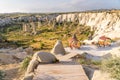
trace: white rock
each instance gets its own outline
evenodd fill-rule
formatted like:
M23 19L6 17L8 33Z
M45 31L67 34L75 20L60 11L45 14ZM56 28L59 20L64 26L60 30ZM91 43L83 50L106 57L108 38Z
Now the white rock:
M65 54L65 50L63 46L62 41L58 40L51 52L51 53L56 54L66 55Z

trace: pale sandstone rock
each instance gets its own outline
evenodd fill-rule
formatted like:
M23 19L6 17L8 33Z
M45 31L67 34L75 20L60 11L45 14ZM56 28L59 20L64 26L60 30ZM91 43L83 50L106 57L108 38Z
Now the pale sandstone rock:
M83 13L75 14L77 13L62 14L57 16L56 19L56 20L61 22L64 21L70 21L70 19L73 23L76 17L76 14L79 21L79 24L86 25L86 26L90 26L91 28L91 30L95 30L95 33L93 37L96 37L102 34L103 35L105 35L111 38L120 38L120 34L119 36L120 30L120 20L119 15L120 17L120 12L114 13L110 12L112 13L103 12L93 13L87 12L89 13ZM119 35L116 35L117 34Z
M58 40L51 52L52 53L56 55L56 54L65 55L65 49L64 48L61 40Z
M56 57L52 54L47 52L36 52L33 56L33 57L28 66L27 71L26 70L25 77L21 80L32 80L32 79L34 75L35 74L33 74L35 69L36 69L40 62L41 63L54 63L58 61Z

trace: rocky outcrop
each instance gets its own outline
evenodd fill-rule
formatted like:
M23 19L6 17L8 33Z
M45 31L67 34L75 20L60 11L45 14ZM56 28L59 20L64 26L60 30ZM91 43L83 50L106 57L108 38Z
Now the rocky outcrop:
M95 33L93 37L99 36L98 37L102 35L106 35L111 38L120 38L120 33L119 35L120 31L120 12L97 12L91 13L93 12L88 12L84 13L84 12L82 13L76 13L62 14L56 17L56 19L58 22L69 21L76 22L77 20L79 24L83 25L90 26L92 31L93 31L94 29Z
M51 53L45 52L36 52L33 56L33 57L28 66L27 70L25 74L25 77L21 80L32 80L32 79L34 75L34 69L36 69L40 62L41 63L45 63L43 64L48 63L53 63L58 62L57 58L53 55Z
M34 53L33 48L31 47L29 47L25 49L25 51L27 54L28 55L33 55Z
M63 55L65 55L65 49L64 48L61 40L58 40L51 52L52 53L56 55L58 54Z

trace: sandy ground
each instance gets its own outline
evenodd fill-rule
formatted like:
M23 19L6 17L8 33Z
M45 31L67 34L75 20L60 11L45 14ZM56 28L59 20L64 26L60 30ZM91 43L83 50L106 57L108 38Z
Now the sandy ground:
M5 80L19 80L20 76L20 75L23 73L19 72L19 68L20 64L18 63L14 63L16 64L10 64L4 65L0 65L0 70L4 71L5 73L5 77L6 75Z
M5 71L5 80L21 80L18 78L20 78L22 74L23 76L22 72L19 71L20 63L21 62L18 63L17 61L13 60L13 59L10 54L15 54L16 52L16 50L14 49L7 49L3 48L1 49L0 50L0 58L2 61L0 64L0 71L1 69L4 73ZM4 62L3 63L3 61L4 61Z
M120 46L116 44L118 43L114 43L112 44L111 45L111 46L102 47L98 47L95 45L83 45L78 49L70 49L69 47L65 48L66 52L75 53L83 54L84 53L88 53L88 56L85 57L95 60L100 60L106 57L110 57L111 56L110 52L111 54L111 51L119 47Z

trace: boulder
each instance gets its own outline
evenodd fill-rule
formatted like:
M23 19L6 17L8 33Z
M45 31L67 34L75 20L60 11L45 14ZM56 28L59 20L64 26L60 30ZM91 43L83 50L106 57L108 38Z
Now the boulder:
M30 73L34 71L34 70L38 65L40 63L53 63L58 61L56 57L52 54L47 52L36 52L33 56L31 61L30 62L28 66L27 71L26 73Z
M52 53L56 55L56 54L65 55L65 53L66 53L61 40L58 40L51 52Z
M25 51L27 54L28 55L33 55L34 51L33 53L33 48L31 47L29 47L25 49Z
M53 63L57 61L57 59L53 54L46 52L36 52L33 57L32 59L35 60L39 61L41 63Z
M20 47L16 49L16 52L23 52L23 47Z
M54 63L58 61L56 57L52 54L47 52L37 52L33 55L32 59L29 64L27 70L25 74L25 77L21 80L32 80L32 79L34 75L33 72L34 74L34 69L36 69L40 62L41 63ZM32 75L31 76L31 74L32 74Z

